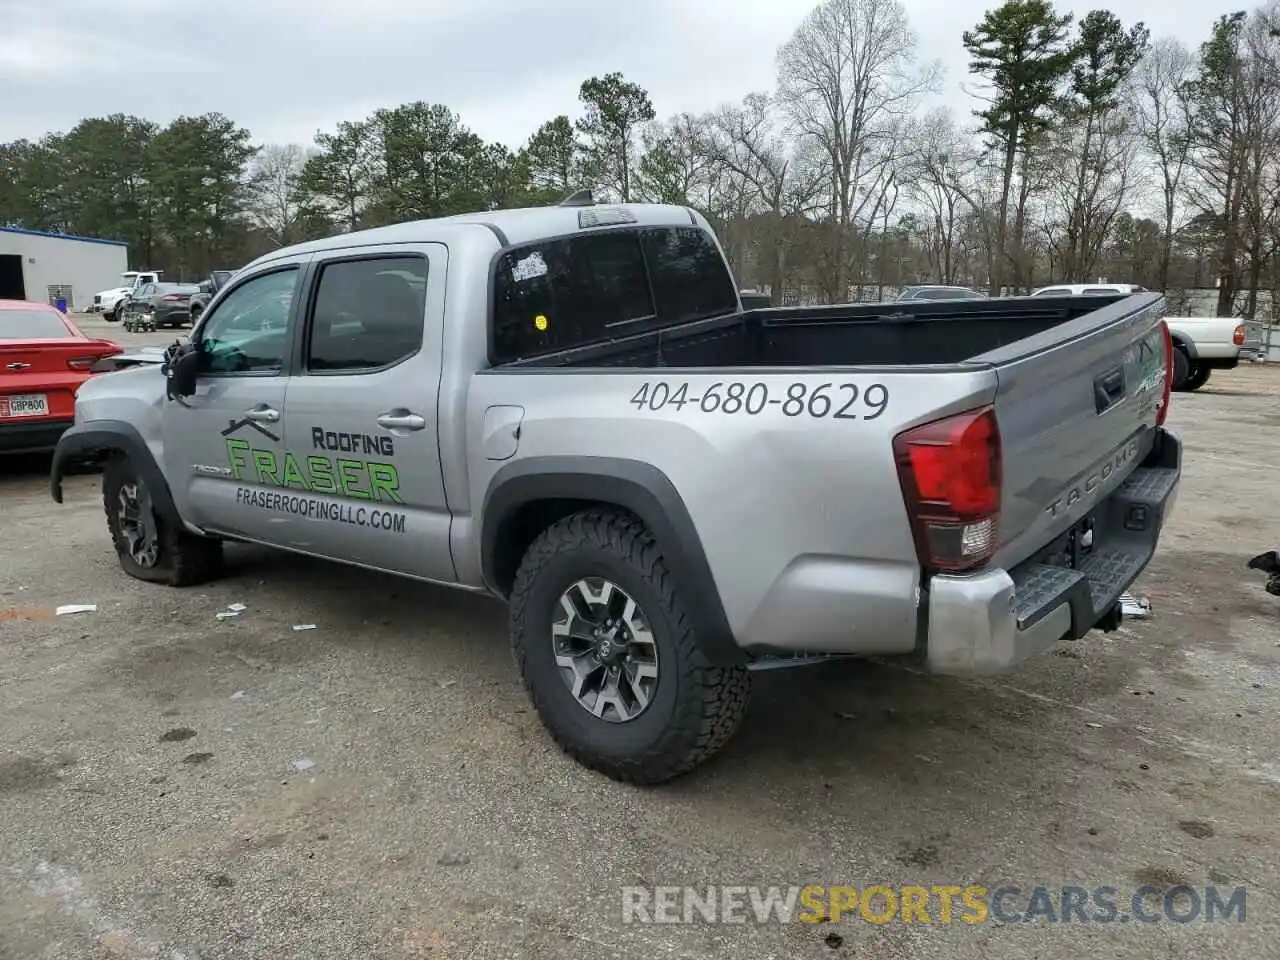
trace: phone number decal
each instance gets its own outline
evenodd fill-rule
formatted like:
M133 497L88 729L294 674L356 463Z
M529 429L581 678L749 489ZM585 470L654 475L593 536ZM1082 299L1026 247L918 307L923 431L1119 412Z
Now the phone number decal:
M700 393L692 393L688 383L671 384L664 381L644 382L628 402L639 408L656 412L669 409L699 411L703 413L756 416L772 409L791 417L875 420L885 412L890 398L888 388L879 382L864 387L854 383L823 383L815 386L802 382L794 382L782 388L762 382L715 382Z

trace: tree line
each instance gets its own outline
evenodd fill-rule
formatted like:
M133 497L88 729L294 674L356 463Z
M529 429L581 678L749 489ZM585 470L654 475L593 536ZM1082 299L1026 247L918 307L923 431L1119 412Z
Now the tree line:
M223 115L181 116L165 126L128 114L86 119L67 132L0 145L0 224L126 240L133 266L163 269L175 279L239 264L274 247L341 231L478 210L552 203L584 185L614 199L671 202L695 206L716 225L742 285L768 291L776 302L828 302L884 296L885 289L920 282L970 285L994 293L1103 278L1164 290L1174 301L1191 289L1214 289L1217 314L1265 317L1280 306L1280 1L1218 17L1196 49L1098 9L1077 18L1045 0L1007 0L962 34L975 110L965 115L921 106L945 81L939 66L919 57L917 37L899 0L822 0L778 49L776 86L706 113L659 117L646 89L615 71L581 83L579 115L551 117L520 147L485 142L448 106L421 101L385 108L317 134L312 144L256 144L250 132Z

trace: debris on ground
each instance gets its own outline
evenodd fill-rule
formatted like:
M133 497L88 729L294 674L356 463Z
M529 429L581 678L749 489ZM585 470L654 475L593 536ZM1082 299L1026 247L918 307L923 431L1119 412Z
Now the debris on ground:
M229 699L236 700L245 698L246 692L242 690L239 690L231 694Z
M1145 597L1137 597L1128 593L1122 593L1120 598L1121 609L1124 617L1134 619L1146 619L1150 617L1152 612L1152 607L1149 599Z
M97 612L97 604L70 604L68 605L58 606L55 611L55 616L59 616Z
M440 682L439 686L443 689L448 688L459 683L456 679L449 680Z
M245 604L236 602L228 605L227 610L234 613L240 613L248 608Z
M217 620L224 621L239 616L239 611L219 611L215 616Z
M296 624L291 628L296 632L316 629L316 624Z
M292 761L292 766L296 771L301 772L311 769L315 766L314 761L306 758L303 758Z

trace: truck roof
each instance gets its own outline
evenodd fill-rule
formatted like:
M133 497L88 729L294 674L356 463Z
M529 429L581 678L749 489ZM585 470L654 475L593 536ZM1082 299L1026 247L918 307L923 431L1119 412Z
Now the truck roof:
M616 217L621 210L630 224L655 226L692 225L707 228L707 222L691 208L676 205L641 203L621 203L580 206L544 206L466 213L446 217L418 220L340 234L279 249L263 256L247 265L245 269L286 256L365 245L443 241L463 230L485 229L495 233L503 246L524 244L545 238L568 235L591 226L582 222L580 216Z

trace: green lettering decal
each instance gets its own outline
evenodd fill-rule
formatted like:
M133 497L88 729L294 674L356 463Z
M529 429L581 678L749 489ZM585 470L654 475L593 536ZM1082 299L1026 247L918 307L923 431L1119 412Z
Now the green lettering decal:
M268 450L253 449L253 459L259 482L274 484L280 483L276 477L276 459L274 453Z
M378 500L386 499L394 503L403 504L404 500L398 493L399 482L398 471L394 465L385 463L371 461L366 464L369 479L370 491L373 499Z
M245 440L231 438L226 440L228 462L234 479L241 480L242 472L248 465L243 454L250 449L249 445Z
M333 474L332 465L328 458L320 456L309 456L307 460L312 492L330 494L339 492Z
M296 459L292 452L286 453L282 470L281 481L285 486L295 486L307 491L312 490Z
M341 487L343 494L355 498L367 500L371 498L370 492L357 486L364 478L364 465L361 461L346 459L338 459L337 463Z

